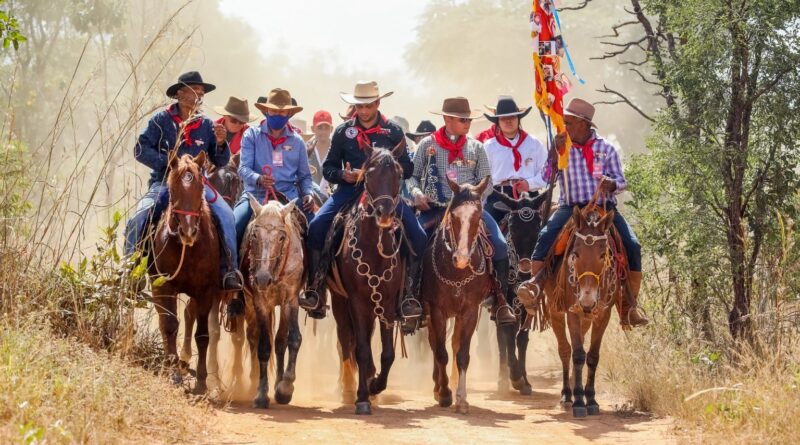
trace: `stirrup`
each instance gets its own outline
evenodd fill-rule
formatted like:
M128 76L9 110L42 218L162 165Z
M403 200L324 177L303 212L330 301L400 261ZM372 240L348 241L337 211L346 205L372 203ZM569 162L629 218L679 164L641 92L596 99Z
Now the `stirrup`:
M500 325L507 325L511 324L516 323L517 319L514 314L514 310L509 304L500 306L494 315L495 321ZM502 310L507 308L510 315L512 319L500 320L498 316Z
M244 280L243 276L239 270L230 271L225 274L222 281L222 286L223 290L230 291L239 291L243 290ZM234 289L225 289L225 285L232 273L234 277L238 278L239 282L239 287Z
M401 318L408 320L409 319L417 319L423 315L424 310L421 304L418 299L412 297L408 297L401 302L400 311ZM418 309L419 313L415 315L413 314L408 314L404 311L406 304L414 304L414 309Z
M321 298L318 292L314 289L306 289L303 293L302 297L298 299L299 306L308 311L320 309L320 302ZM312 295L316 298L316 302L313 304L307 303L310 298L305 295Z

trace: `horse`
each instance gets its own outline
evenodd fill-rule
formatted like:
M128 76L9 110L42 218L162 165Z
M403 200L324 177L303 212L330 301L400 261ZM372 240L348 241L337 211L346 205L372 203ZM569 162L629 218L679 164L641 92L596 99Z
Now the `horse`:
M341 383L343 399L346 403L353 399L356 369L359 374L355 402L355 413L364 415L372 413L369 396L381 393L387 386L388 376L395 357L393 338L397 306L404 283L404 264L402 223L396 213L396 208L401 198L402 169L396 159L406 147L400 144L392 150L368 148L360 179L365 185L359 200L344 216L344 235L334 259L332 269L327 278L332 297L332 311L336 321L341 360ZM382 348L380 360L381 367L377 377L372 353L371 340L376 319L378 321Z
M233 208L236 202L243 190L243 184L238 174L238 170L240 161L240 153L235 153L231 158L229 162L226 166L217 168L212 162L207 162L206 169L206 173L208 180L210 186Z
M452 406L452 393L448 386L447 366L448 354L446 349L447 323L449 318L455 318L452 347L458 374L452 377L457 381L456 412L467 414L469 407L466 397L466 373L470 358L469 351L471 339L478 321L481 302L488 296L494 279L489 269L492 248L482 224L482 195L489 183L487 176L476 186L466 184L460 186L448 178L447 182L453 194L441 223L435 232L432 240L425 252L422 271L421 296L429 315L428 330L428 340L435 359L433 372L434 388L434 397L441 407Z
M210 210L204 196L204 185L202 170L206 160L205 151L193 158L187 154L179 158L171 153L167 183L169 194L169 202L156 227L153 237L152 255L153 259L147 270L152 282L153 299L159 318L159 328L172 372L172 382L179 385L182 381L182 371L188 369L188 362L191 357L191 344L184 344L179 362L176 347L176 341L179 325L177 314L177 294L184 293L190 297L186 310L188 320L197 320L197 328L194 337L198 352L195 393L204 393L208 390L206 380L209 372L216 377L218 370L216 348L220 335L217 309L225 294L219 283L220 240L213 224ZM187 338L191 335L192 324L187 321Z
M532 395L532 387L527 377L526 368L526 355L530 330L535 319L527 314L516 295L515 290L518 285L530 278L531 265L530 260L540 230L543 224L543 206L549 205L549 194L545 192L537 195L523 193L517 200L501 192L494 191L493 195L497 200L494 204L494 208L507 213L500 224L508 243L509 257L509 293L506 298L511 303L518 323L508 326L496 326L500 361L498 391L508 390L509 384L522 395Z
M306 230L306 219L293 200L286 205L274 200L261 204L251 195L249 199L254 215L247 227L241 249L241 268L245 276L245 307L246 335L251 359L250 382L250 394L255 393L254 408L268 408L268 361L274 344L277 366L275 398L279 404L288 404L292 398L296 374L295 369L298 352L302 341L298 320L299 307L297 298L303 283L305 271L303 245L303 236ZM234 345L233 376L237 378L243 375L242 352L245 334L241 328L231 332ZM280 321L277 332L273 339L274 311L280 305ZM288 364L284 369L284 363L287 346L289 351Z
M602 339L610 319L611 309L623 297L621 284L613 232L614 210L609 211L603 216L593 204L582 210L575 206L571 220L564 230L572 229L564 255L560 260L555 260L555 253L551 253L545 263L545 268L535 277L531 294L520 293L520 299L530 315L544 314L556 337L563 371L563 380L560 404L565 407L571 406L574 418L600 414L599 406L595 398L595 378ZM584 339L591 327L591 344L587 355L584 347ZM585 389L582 382L584 364L588 365L588 375ZM570 357L572 358L573 374L573 387L569 387Z

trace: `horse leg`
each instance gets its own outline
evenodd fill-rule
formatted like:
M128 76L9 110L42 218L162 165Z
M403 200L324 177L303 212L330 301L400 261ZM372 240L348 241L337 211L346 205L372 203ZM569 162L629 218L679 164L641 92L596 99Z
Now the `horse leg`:
M588 375L586 387L587 411L588 415L598 415L600 412L599 405L595 398L595 377L597 368L599 361L600 349L604 333L610 319L611 310L606 310L602 317L594 322L592 326L591 338L591 342L587 358Z
M249 376L250 386L248 394L256 394L258 390L259 370L258 352L260 332L255 313L253 313L252 316L248 316L247 333L248 351L250 359L250 374Z
M508 349L506 345L507 341L504 326L496 325L496 331L499 355L499 369L497 389L498 392L503 392L508 391L510 385L509 378L509 372Z
M377 395L386 389L388 381L388 375L393 363L395 359L395 353L393 339L393 327L387 327L380 323L380 331L382 348L381 357L381 365L380 372L376 378L369 379L369 391L371 395Z
M466 379L466 375L470 360L470 345L478 320L478 309L472 309L472 312L465 315L464 318L457 318L453 336L459 335L458 350L453 349L458 369L458 383L456 395L456 413L467 414L469 409L469 405L467 401Z
M154 302L159 318L159 328L167 355L167 359L171 374L171 379L174 385L178 385L182 383L182 376L176 367L177 363L177 353L176 342L179 325L179 321L177 317L177 299L175 295L160 295L154 297Z
M283 307L281 307L280 314L280 319L278 322L278 328L274 338L274 344L275 354L274 354L276 371L275 390L278 386L283 379L284 375L284 368L286 351L288 344L288 332L289 326L286 317L286 312ZM274 314L275 309L271 310Z
M231 384L234 391L243 383L244 374L243 363L243 348L247 334L246 332L244 323L240 323L236 325L237 329L231 331L230 334L233 347L233 361L232 368L233 380ZM251 351L249 347L247 351ZM246 306L246 311L248 310Z
M574 399L572 411L574 417L584 417L588 414L584 398L583 375L583 367L586 361L586 353L583 344L582 325L582 315L567 313L567 323L569 330L571 346L572 346L573 382L573 391Z
M518 331L516 338L516 342L518 358L517 363L518 372L520 373L524 382L520 391L520 395L532 395L532 387L529 381L528 381L526 365L527 348L529 343L529 335L530 331L526 329Z
M286 315L285 319L288 324L288 347L289 351L288 364L282 379L277 386L275 390L275 396L277 402L282 404L290 402L294 391L294 382L296 378L296 363L298 354L302 341L299 325L299 307L296 302L285 309Z
M205 394L207 390L207 377L208 373L207 366L207 355L209 343L209 329L208 324L212 298L205 298L199 300L196 306L197 310L196 318L197 328L195 334L195 340L198 350L197 379L196 385L194 391L197 394Z
M452 405L452 393L448 386L448 378L446 370L448 361L448 355L446 347L446 332L447 320L443 313L437 308L431 306L430 313L430 323L428 328L429 336L429 343L434 356L434 366L433 377L435 385L434 388L434 397L441 407L448 407Z
M332 299L332 310L336 323L337 336L341 355L340 382L343 404L355 404L356 380L356 370L354 330L351 318L347 308L348 302L342 302L336 297Z
M557 341L558 352L562 365L562 387L560 403L562 407L568 407L572 406L572 391L569 380L571 347L568 341L566 333L566 323L564 315L554 313L550 318L550 322L552 329Z
M218 346L221 334L220 330L219 313L220 295L215 295L212 300L208 320L209 343L208 354L208 373L210 377L209 382L209 387L213 390L221 390L221 383L219 371L218 352Z
M257 351L259 375L259 381L254 402L254 408L269 408L269 399L267 394L268 386L268 363L271 351L270 334L272 327L268 320L269 314L262 314L261 311L257 311L258 339L258 346Z
M506 342L504 346L507 350L508 360L508 370L510 377L512 387L518 391L522 391L525 385L524 374L524 369L521 371L516 349L516 338L519 331L519 323L502 326L506 330L505 335Z
M375 376L375 367L371 347L371 340L374 327L374 317L370 310L368 315L359 317L360 314L353 313L352 317L354 322L356 342L356 355L358 366L358 371L359 379L357 392L356 409L356 414L371 414L371 404L369 400L368 382ZM351 305L351 311L355 312L353 307Z
M185 325L183 342L180 353L179 369L183 375L189 370L192 353L192 341L194 326L196 315L196 309L194 299L189 298L184 309L184 317Z

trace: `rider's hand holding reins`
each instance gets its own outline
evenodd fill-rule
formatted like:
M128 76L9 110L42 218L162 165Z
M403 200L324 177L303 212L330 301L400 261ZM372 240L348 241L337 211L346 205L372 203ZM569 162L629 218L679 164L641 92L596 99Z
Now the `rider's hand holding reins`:
M602 193L612 194L617 188L616 182L611 178L607 176L603 176L600 181L598 187Z
M348 161L344 170L343 171L343 180L349 183L356 183L361 174L361 170L357 169L353 170Z
M428 203L429 199L423 192L419 191L414 193L414 207L422 211L426 211L430 209L430 207Z
M259 183L262 187L267 188L272 187L274 184L274 179L271 175L263 174L258 179Z
M308 196L303 197L302 204L303 210L310 212L314 211L315 203L313 197L310 195L306 195Z

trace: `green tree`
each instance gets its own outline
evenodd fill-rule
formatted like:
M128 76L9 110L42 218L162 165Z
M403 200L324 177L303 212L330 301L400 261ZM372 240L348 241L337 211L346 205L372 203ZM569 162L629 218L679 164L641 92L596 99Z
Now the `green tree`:
M0 41L2 41L2 47L7 48L12 45L16 51L19 47L19 44L26 41L26 39L19 31L19 26L16 18L8 11L0 9ZM4 0L0 0L0 7L6 1Z

